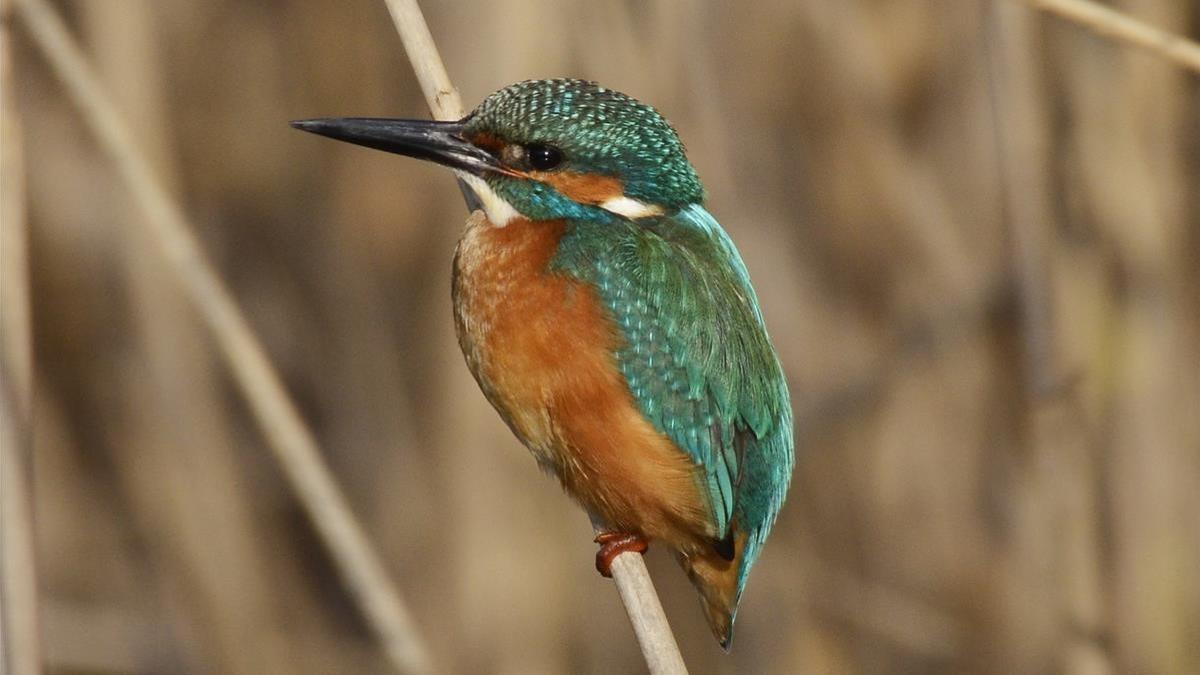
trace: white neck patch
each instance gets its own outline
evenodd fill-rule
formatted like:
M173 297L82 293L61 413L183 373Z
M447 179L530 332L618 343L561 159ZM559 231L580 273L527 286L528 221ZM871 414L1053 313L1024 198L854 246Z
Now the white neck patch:
M512 205L494 192L484 179L467 172L456 170L456 175L461 179L475 192L483 206L489 222L494 226L500 228L504 227L512 220L520 215Z
M607 199L599 204L600 207L612 213L636 220L643 217L664 215L664 210L659 205L647 203L622 195Z

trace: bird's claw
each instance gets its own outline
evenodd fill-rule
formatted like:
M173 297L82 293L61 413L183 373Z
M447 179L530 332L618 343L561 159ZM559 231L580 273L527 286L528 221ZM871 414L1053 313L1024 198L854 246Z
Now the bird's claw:
M612 574L611 569L612 562L622 553L629 552L645 553L648 547L648 542L642 535L618 532L601 532L593 540L601 546L596 555L596 568L599 573L606 578L611 578Z

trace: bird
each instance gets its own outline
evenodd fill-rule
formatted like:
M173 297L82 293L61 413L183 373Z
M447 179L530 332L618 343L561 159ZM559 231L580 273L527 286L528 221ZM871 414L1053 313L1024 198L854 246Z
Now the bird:
M746 266L731 238L705 207L705 190L676 130L657 110L627 95L584 79L544 79L519 82L495 91L459 121L345 117L293 121L293 127L330 138L429 161L453 169L476 204L455 251L451 287L457 338L468 366L484 395L540 465L600 524L596 568L606 577L616 556L627 551L644 552L652 541L671 550L697 590L709 625L724 651L730 651L737 609L749 575L785 501L794 467L794 434L789 389Z

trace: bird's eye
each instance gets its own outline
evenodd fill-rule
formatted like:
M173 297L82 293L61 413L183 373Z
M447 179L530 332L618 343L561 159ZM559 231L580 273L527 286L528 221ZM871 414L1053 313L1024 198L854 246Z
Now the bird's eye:
M530 166L535 169L541 171L548 171L553 169L561 163L563 158L560 150L553 146L544 144L531 144L526 147L526 155Z

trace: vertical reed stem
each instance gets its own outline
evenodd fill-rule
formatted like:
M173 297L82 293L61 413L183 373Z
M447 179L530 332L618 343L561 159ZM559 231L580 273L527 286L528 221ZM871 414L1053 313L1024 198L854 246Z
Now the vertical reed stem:
M649 670L655 675L687 673L677 644L641 555L627 552L618 556L612 563L613 578L630 619ZM385 0L420 84L430 110L436 119L449 120L461 119L465 114L459 93L450 80L419 6L416 0Z
M146 217L138 221L147 227L145 234L154 242L209 329L297 497L311 519L356 604L382 644L393 666L401 672L419 674L433 671L427 650L407 609L327 467L313 435L304 422L247 321L200 246L182 209L170 196L155 173L125 120L120 116L58 14L43 0L15 0L15 5L36 44L66 88L67 93L128 186Z
M13 75L10 27L11 3L0 0L0 193L0 333L0 672L29 675L40 672L40 638L34 543L32 491L32 335L29 292L28 235L25 207L24 165Z
M1111 673L1111 654L1091 636L1103 634L1105 597L1102 583L1095 459L1090 449L1076 388L1070 384L1079 367L1071 361L1063 339L1056 297L1061 275L1057 245L1055 215L1050 195L1052 147L1033 30L1034 13L1013 4L993 1L985 18L988 33L989 89L996 132L1003 210L1008 226L1023 348L1022 370L1032 478L1041 504L1040 525L1024 528L1040 535L1024 549L1027 561L1049 557L1063 582L1044 603L1059 610L1066 621L1061 630L1059 663L1063 673Z

